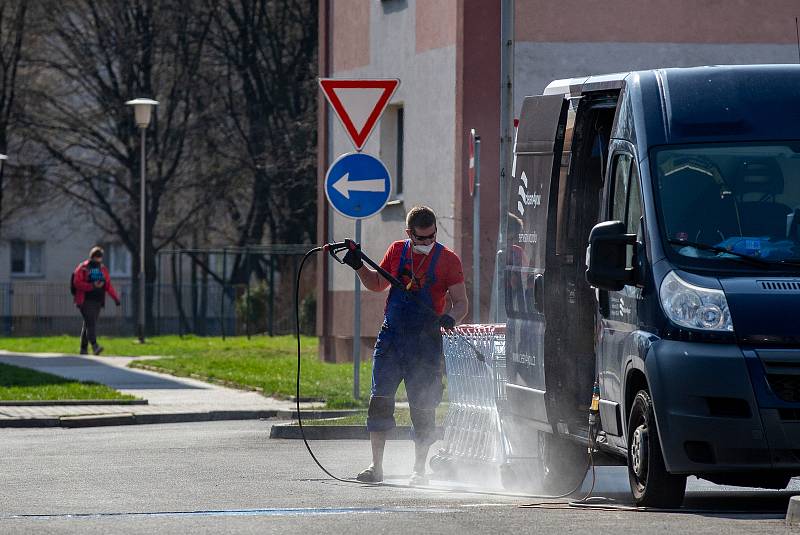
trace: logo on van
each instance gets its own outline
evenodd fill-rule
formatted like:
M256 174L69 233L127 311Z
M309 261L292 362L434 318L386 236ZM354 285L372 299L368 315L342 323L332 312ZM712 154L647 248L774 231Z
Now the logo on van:
M624 298L620 297L619 300L619 311L622 316L629 315L632 311L630 307L626 307Z
M525 206L532 206L535 208L541 204L541 194L536 192L528 194L527 190L528 184L528 180L524 170L519 178L523 184L519 186L518 195L520 198L517 208L520 215L524 216Z

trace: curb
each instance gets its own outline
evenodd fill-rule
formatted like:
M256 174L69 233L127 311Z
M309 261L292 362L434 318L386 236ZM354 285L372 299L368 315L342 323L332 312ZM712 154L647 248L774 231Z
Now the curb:
M17 406L82 406L105 405L148 405L149 403L147 399L125 400L111 400L92 399L88 400L20 400L0 401L0 407Z
M800 496L792 496L789 501L789 502L785 519L786 526L795 526L800 525Z
M337 418L366 413L366 409L346 409L324 410L315 410L301 410L300 413L303 419L320 419ZM298 416L296 409L279 409L277 412L277 419L296 420Z
M227 410L180 413L162 413L140 414L129 413L100 415L84 415L53 417L12 418L0 418L0 428L41 428L52 427L75 428L126 425L141 425L165 423L192 423L210 421L267 419L275 418L287 420L293 420L297 418L297 410L280 409L276 410ZM314 419L333 418L345 416L360 412L359 410L320 410L316 411L301 411L304 419ZM358 428L361 426L333 426ZM298 430L298 436L289 438L300 438Z
M369 433L364 425L305 425L303 429L306 440L369 440ZM303 439L299 426L294 424L283 424L281 425L273 425L270 431L270 439ZM398 426L387 432L387 440L412 440L411 426ZM436 439L443 439L443 427L436 427Z
M0 419L0 428L42 428L51 427L74 428L128 425L170 423L183 423L230 420L246 420L276 418L277 410L231 410L229 411L213 411L189 413L139 414L88 415L38 418L14 418Z

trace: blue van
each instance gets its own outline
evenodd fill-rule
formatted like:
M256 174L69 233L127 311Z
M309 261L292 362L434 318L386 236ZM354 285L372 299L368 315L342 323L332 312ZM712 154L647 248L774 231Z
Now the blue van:
M634 501L643 506L680 506L689 474L717 483L783 489L800 470L800 65L756 65L664 69L555 81L542 94L524 99L517 135L509 206L505 280L507 323L506 345L508 405L503 423L511 461L529 459L532 444L538 445L546 478L552 482L576 479L586 467L586 446L592 438L600 453L627 464ZM587 418L595 381L600 386L599 425L591 430Z

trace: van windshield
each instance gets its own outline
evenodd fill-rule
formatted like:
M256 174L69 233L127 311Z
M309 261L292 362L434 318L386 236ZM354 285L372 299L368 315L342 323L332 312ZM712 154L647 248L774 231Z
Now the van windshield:
M800 141L752 144L698 144L680 147L664 147L653 152L653 173L656 178L656 196L662 228L669 248L692 265L719 266L720 261L733 266L785 266L795 271L800 264Z

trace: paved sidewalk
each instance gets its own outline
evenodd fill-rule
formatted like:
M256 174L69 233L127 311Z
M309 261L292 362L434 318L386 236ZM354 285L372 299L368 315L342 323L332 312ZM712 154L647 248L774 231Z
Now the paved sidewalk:
M265 418L290 413L295 406L294 402L266 397L256 392L236 390L191 379L125 367L130 361L156 357L100 357L63 354L19 354L0 350L0 362L32 369L82 381L94 381L147 400L147 405L78 405L4 406L0 400L0 427L19 426L53 426L72 427L98 425L116 425L138 423L157 423L212 420ZM301 407L308 408L312 404L302 403Z

